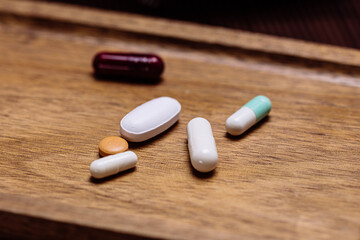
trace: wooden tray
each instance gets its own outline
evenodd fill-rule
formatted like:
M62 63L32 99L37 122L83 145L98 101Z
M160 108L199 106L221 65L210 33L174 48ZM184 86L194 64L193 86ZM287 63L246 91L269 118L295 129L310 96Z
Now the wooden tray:
M0 153L0 232L3 236L19 238L121 238L218 239L360 239L360 51L340 48L212 27L58 4L29 1L1 0L0 5L0 112L1 116ZM137 168L102 181L91 180L89 172L89 164L98 157L97 143L104 137L119 134L119 121L127 113L139 104L159 96L170 96L179 100L182 105L181 121L164 134L144 143L129 145L139 157ZM133 52L153 52L163 57L166 63L166 70L162 81L157 84L145 84L120 81L96 80L92 74L91 61L95 53L102 50ZM219 153L219 165L213 174L198 174L191 168L187 148L186 123L197 115L206 118L211 122ZM226 135L224 125L226 118L257 94L267 95L274 104L270 116L241 137L233 138Z

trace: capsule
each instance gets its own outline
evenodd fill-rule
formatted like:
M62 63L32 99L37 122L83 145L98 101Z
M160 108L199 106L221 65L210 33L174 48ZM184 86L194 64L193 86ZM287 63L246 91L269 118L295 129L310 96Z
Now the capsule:
M192 166L199 172L209 172L215 169L218 161L218 157L215 140L212 131L210 123L206 119L198 117L193 119L188 123L187 127L188 143L188 147Z
M271 109L272 105L270 99L265 96L261 95L257 96L247 103L236 112L229 117L226 121L226 131L230 134L236 136L240 135L250 128L252 126L268 115Z
M130 151L126 151L126 152L119 153L114 155L112 155L93 161L90 166L90 171L91 175L95 178L102 178L110 176L129 169L135 167L136 164L138 159L136 154L134 152Z
M129 78L158 79L164 71L164 63L161 58L153 54L120 53L101 52L94 56L93 62L93 66L96 76L111 76Z

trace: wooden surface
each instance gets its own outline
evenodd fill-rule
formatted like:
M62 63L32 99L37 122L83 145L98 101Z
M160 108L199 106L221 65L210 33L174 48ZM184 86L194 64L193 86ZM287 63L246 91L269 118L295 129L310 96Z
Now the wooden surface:
M267 53L271 53L271 56L282 55L286 55L318 60L356 66L360 66L360 56L359 51L349 50L349 49L306 42L288 39L284 42L282 38L260 34L249 33L244 31L236 31L218 27L206 27L199 25L175 21L169 21L132 14L97 10L80 7L66 7L62 4L52 4L41 2L35 2L28 0L0 0L0 11L5 14L16 15L49 21L65 22L83 26L95 27L118 33L137 33L141 39L146 40L150 37L160 39L185 40L194 43L201 43L196 47L208 48L207 43L217 47L228 48L228 50Z
M63 5L0 0L0 124L0 233L4 236L30 238L110 238L239 239L360 239L360 53L356 51L222 29L185 24L182 32L180 22L166 22L134 15L109 13L97 10L84 10ZM97 143L104 137L119 134L119 121L127 113L139 104L158 96L172 96L182 104L181 121L165 133L147 142L129 145L139 158L137 168L102 181L90 179L89 164L98 157ZM156 85L95 79L92 75L91 60L94 54L102 50L150 52L159 54L165 60L166 68L162 81ZM187 150L186 123L198 115L211 121L219 155L219 165L213 174L197 174L191 167ZM226 118L257 94L267 95L274 104L270 116L241 137L233 138L226 135L224 125Z
M164 18L198 23L266 34L340 46L360 49L360 28L358 27L360 20L360 2L356 0L295 0L291 1L277 0L267 1L269 0L228 0L224 1L216 0L207 1L199 0L184 1L176 0L154 0L150 1L136 0L100 0L40 0L38 1L57 2L63 2L112 10L129 12Z

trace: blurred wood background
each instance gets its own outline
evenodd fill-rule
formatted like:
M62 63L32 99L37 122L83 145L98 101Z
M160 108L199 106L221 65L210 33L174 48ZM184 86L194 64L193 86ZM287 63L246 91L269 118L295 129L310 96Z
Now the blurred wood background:
M0 147L0 237L19 239L146 239L342 239L359 240L360 234L360 51L228 29L149 17L133 14L63 4L24 0L0 0ZM104 136L119 135L119 123L122 117L138 105L158 96L175 97L182 105L180 121L165 133L144 143L131 143L130 147L139 157L137 168L103 180L90 179L89 164L98 157L98 143ZM156 84L94 78L91 66L92 58L98 51L154 52L164 59L166 66L162 81ZM219 166L211 174L198 174L190 165L187 146L186 123L196 116L205 117L211 122L219 154ZM273 108L269 116L240 137L229 137L225 132L224 124L227 117L259 93L272 99Z
M64 2L106 9L124 11L171 19L187 21L242 30L310 41L354 48L360 48L360 4L358 0L295 0L291 1L279 0L273 0L269 1L263 0L240 0L242 1L228 0L223 1L217 0L212 0L208 1L202 0L136 0L104 0L100 1L96 0L46 0L49 1L55 1Z

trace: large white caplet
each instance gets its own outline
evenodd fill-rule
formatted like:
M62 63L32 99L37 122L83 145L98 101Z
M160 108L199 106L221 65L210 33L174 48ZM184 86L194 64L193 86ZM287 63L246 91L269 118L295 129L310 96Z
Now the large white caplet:
M181 109L181 105L176 99L168 97L160 97L149 101L137 107L126 115L120 122L120 133L122 137L129 141L135 142L139 142L147 140L163 132L173 125L179 118Z

